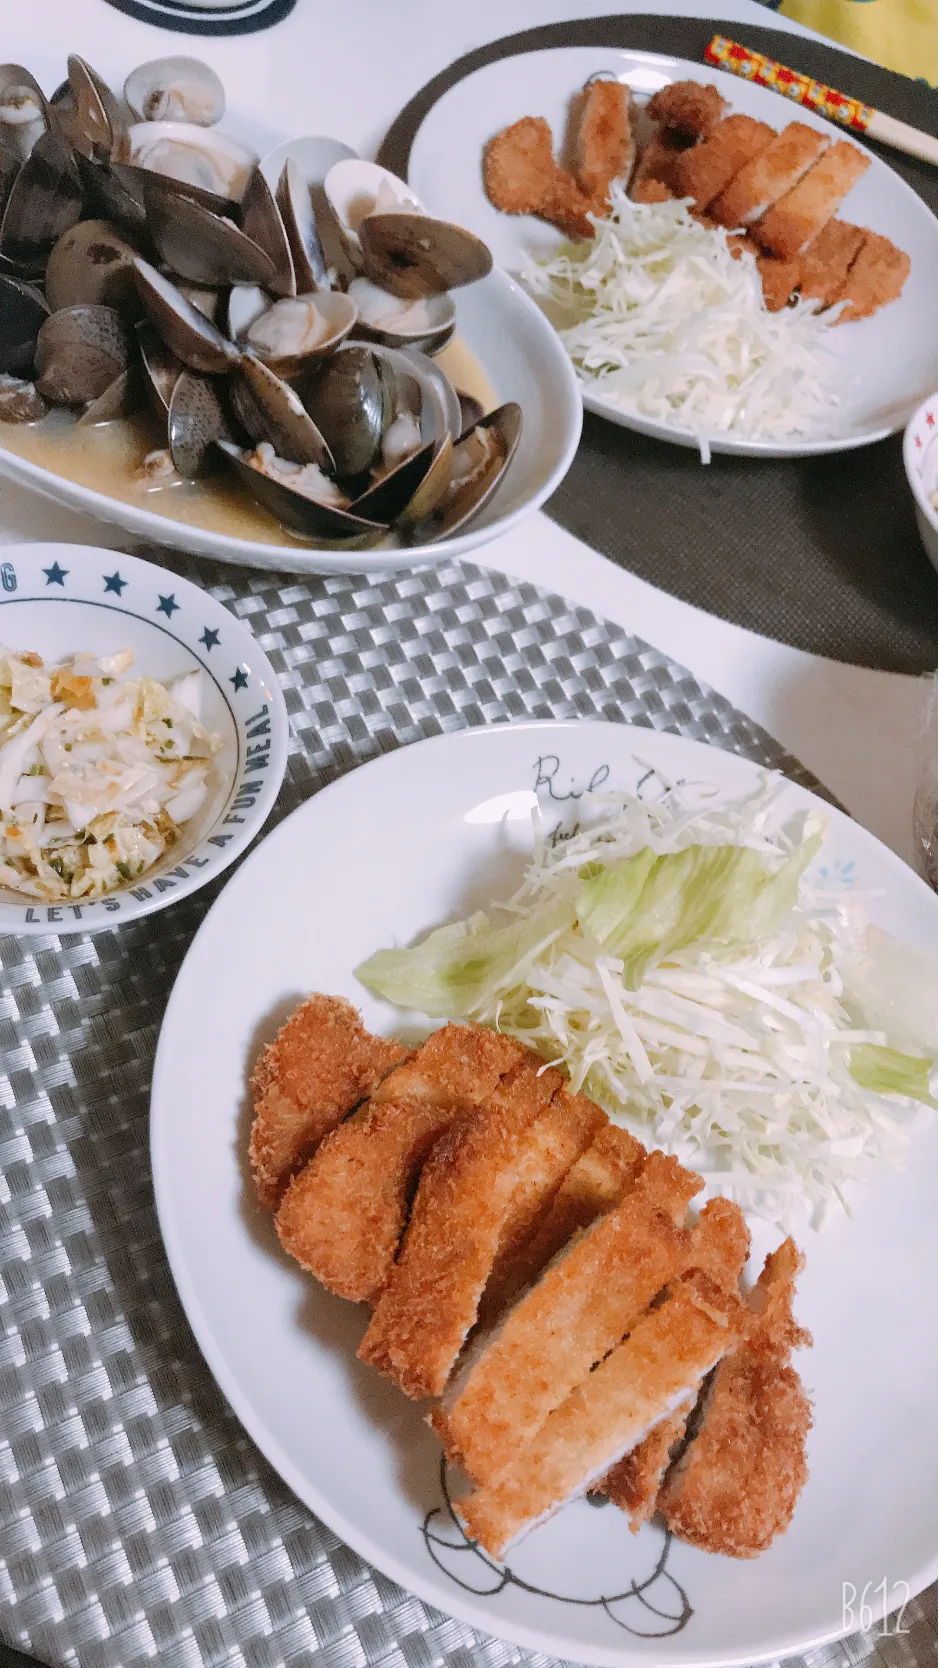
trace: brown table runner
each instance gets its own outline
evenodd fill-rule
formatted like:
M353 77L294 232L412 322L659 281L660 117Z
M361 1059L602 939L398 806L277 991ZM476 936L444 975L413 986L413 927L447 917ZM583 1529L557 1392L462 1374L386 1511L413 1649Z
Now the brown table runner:
M694 452L646 438L586 413L583 440L571 471L546 508L551 517L607 557L676 596L740 625L814 653L887 670L921 673L936 665L936 575L922 550L903 469L900 435L856 452L799 460L760 460L718 456L704 469ZM394 123L379 152L380 162L405 176L414 137L431 107L457 82L487 64L520 53L561 46L633 47L703 61L705 46L716 32L725 33L921 129L936 132L936 95L934 90L814 39L725 20L626 15L564 22L505 37L460 58L418 92ZM874 144L870 145L936 210L937 169Z

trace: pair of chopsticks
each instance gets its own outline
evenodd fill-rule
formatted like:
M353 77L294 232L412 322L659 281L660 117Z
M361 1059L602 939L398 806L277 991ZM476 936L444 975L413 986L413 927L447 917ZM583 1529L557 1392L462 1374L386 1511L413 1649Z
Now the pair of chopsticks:
M781 94L827 118L894 148L934 164L939 163L939 142L936 138L784 66L757 52L717 34L704 52L707 62Z

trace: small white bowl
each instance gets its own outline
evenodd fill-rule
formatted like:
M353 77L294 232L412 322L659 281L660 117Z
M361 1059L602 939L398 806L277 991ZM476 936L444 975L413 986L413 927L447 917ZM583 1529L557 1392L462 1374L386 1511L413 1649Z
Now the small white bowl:
M937 442L939 395L933 394L918 408L904 432L903 455L907 477L914 500L917 521L923 546L934 566L939 566L937 551L939 547L939 517L933 498L939 486L939 448Z
M226 869L261 831L280 788L286 767L289 727L284 699L269 661L245 627L207 593L168 570L113 550L81 545L36 543L0 549L0 642L9 647L36 651L49 663L85 649L97 655L132 649L135 671L165 681L199 667L206 672L210 688L205 727L221 735L224 744L216 759L217 786L202 814L185 827L181 842L140 879L95 900L49 905L0 887L0 932L21 935L97 931L154 913L199 889Z

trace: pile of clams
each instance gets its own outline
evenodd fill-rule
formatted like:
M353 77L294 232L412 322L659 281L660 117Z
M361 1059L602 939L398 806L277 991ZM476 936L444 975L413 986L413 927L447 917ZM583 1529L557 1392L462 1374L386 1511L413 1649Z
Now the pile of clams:
M83 58L71 56L66 80L48 99L26 68L0 65L0 422L34 422L52 406L72 407L82 424L106 423L149 401L166 439L141 465L155 486L227 470L294 536L321 546L363 548L381 543L393 528L403 544L431 543L460 529L488 502L510 463L521 433L521 411L511 402L488 414L454 388L434 359L455 332L453 289L484 277L493 264L487 247L465 229L429 216L401 180L331 139L290 140L264 159L220 130L225 91L209 67L185 56L157 60L134 69L118 98Z

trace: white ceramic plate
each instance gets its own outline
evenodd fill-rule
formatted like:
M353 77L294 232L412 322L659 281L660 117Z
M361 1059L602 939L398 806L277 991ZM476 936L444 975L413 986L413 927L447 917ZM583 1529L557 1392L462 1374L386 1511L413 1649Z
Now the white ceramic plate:
M324 1292L279 1251L271 1222L257 1212L244 1169L250 1110L245 1081L258 1054L302 995L315 989L347 995L378 1031L401 1030L401 1016L359 987L352 970L369 952L508 893L530 843L530 793L536 783L561 820L591 781L634 787L651 763L668 776L704 780L736 794L754 785L759 773L748 761L674 736L598 722L499 725L420 742L359 769L330 786L280 825L226 888L193 943L170 999L157 1053L152 1097L152 1160L162 1232L184 1306L208 1362L245 1427L289 1486L349 1544L404 1587L479 1628L562 1658L607 1665L742 1664L792 1654L859 1627L860 1594L875 1619L932 1580L934 1539L935 1140L924 1137L907 1172L883 1176L855 1213L810 1242L797 1310L817 1341L799 1364L815 1407L808 1483L788 1533L757 1561L740 1563L673 1544L656 1580L664 1536L650 1525L633 1539L621 1514L578 1502L527 1538L511 1556L510 1579L486 1566L444 1519L438 1446L416 1406L354 1357L365 1314ZM903 863L846 817L834 811L823 859L832 874L876 887L875 916L906 940L927 946L935 939L936 898ZM753 1224L758 1257L780 1238L766 1224ZM784 792L787 811L813 797L790 783ZM676 1632L681 1606L678 1583L694 1612ZM647 1607L629 1590L645 1582Z
M35 543L3 548L0 566L0 641L11 648L36 650L49 663L83 649L98 654L133 649L135 671L165 681L201 666L208 678L206 727L222 736L223 746L215 761L215 788L201 815L185 828L182 841L140 880L100 899L48 906L0 887L0 933L30 934L100 930L148 915L193 892L224 871L261 831L279 790L286 766L289 730L284 699L270 663L246 627L203 590L166 569L114 550L82 545Z
M482 186L481 159L484 144L496 132L526 114L545 116L559 141L571 97L593 73L611 72L631 87L641 105L661 86L683 78L716 84L735 112L747 113L779 129L795 119L842 139L845 133L822 118L753 83L699 63L637 51L578 47L543 50L504 59L478 70L455 85L430 110L413 142L408 172L410 184L432 212L446 213L484 238L503 269L518 274L526 254L551 256L561 241L558 233L533 218L505 216L490 205ZM874 155L868 172L844 202L843 217L882 233L911 255L912 268L901 298L870 319L831 330L834 359L831 374L842 403L843 428L820 440L778 443L710 436L712 450L754 456L800 456L855 448L903 428L913 411L935 386L937 255L935 218L914 192L887 164ZM679 430L617 411L599 395L585 391L585 407L621 425L679 444L697 446L697 439Z

